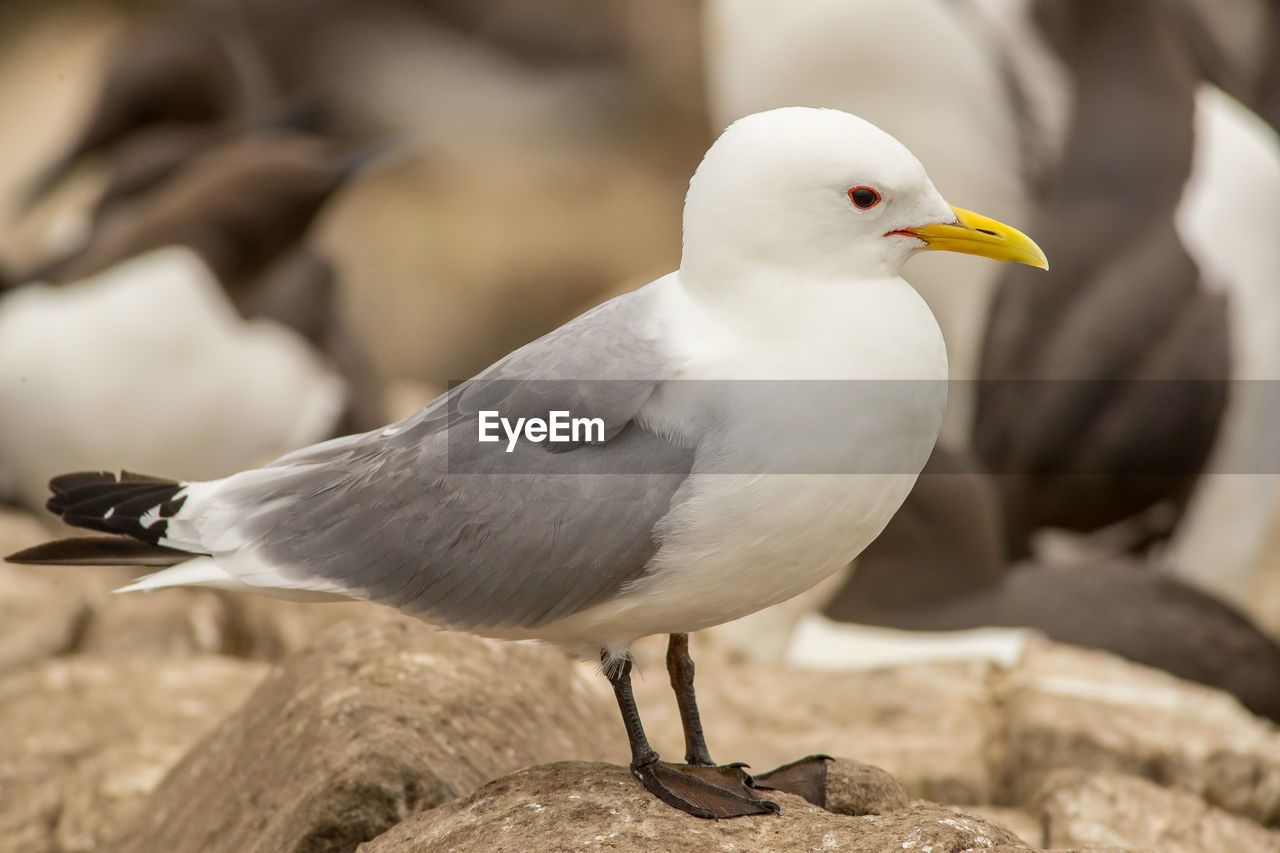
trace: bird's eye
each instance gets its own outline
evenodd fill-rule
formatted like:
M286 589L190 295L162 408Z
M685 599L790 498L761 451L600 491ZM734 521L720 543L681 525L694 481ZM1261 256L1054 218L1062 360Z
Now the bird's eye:
M871 187L863 186L859 186L849 189L848 194L851 201L857 208L865 210L874 207L881 202L881 197L880 193Z

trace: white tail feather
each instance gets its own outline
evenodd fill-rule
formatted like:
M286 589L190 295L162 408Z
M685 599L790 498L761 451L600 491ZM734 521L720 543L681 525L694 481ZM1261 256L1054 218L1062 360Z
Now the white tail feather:
M198 557L137 579L128 585L114 590L115 593L150 590L178 586L204 586L242 591L251 588L219 568L215 559L208 557Z
M153 590L181 586L198 586L254 593L270 597L289 600L315 602L352 600L348 596L322 591L302 589L286 589L251 585L240 580L222 568L215 557L197 557L158 572L143 576L129 584L112 591L118 593Z

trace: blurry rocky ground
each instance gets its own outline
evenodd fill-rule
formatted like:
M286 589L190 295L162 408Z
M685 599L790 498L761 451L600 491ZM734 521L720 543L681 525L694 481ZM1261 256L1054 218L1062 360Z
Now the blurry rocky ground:
M713 755L767 769L813 751L835 755L827 811L782 794L783 815L703 823L650 798L624 768L628 752L610 690L593 664L571 662L554 649L443 632L373 605L303 605L201 590L112 597L122 570L3 566L0 576L0 851L340 851L531 850L771 850L820 849L1280 851L1280 732L1223 694L1096 652L1037 642L1008 670L984 662L920 665L866 672L818 672L744 660L712 632L693 638L699 695ZM640 644L637 696L656 748L673 757L682 749L679 720L662 663L664 647L658 637ZM12 550L47 538L46 530L26 513L0 514L0 550ZM883 767L896 782L855 762Z
M712 754L765 769L815 751L841 756L832 778L861 779L860 760L891 772L903 790L828 803L837 815L782 796L783 816L704 823L673 811L645 794L623 768L628 755L611 695L592 665L573 664L551 649L443 634L370 605L302 605L195 589L113 597L128 570L0 566L0 851L189 850L551 850L997 849L1280 850L1280 733L1221 694L1097 653L1039 643L1007 671L985 663L915 666L861 673L808 672L743 660L713 635L693 640ZM535 4L476 0L348 4L377 11L327 18L325 0L295 0L331 61L320 64L354 137L403 134L404 151L354 185L326 211L321 234L340 266L345 298L394 389L396 412L410 412L430 394L609 294L673 268L678 258L680 197L709 136L700 101L694 3L683 0L560 0ZM64 209L93 194L101 179L91 164L30 216L19 216L15 199L82 119L113 40L156 3L8 2L0 11L0 270L31 262ZM677 715L661 663L661 643L642 645L637 693L656 746L671 757L682 751ZM0 510L0 554L49 538L45 519ZM1280 633L1280 540L1270 550L1276 583L1250 597L1256 619Z

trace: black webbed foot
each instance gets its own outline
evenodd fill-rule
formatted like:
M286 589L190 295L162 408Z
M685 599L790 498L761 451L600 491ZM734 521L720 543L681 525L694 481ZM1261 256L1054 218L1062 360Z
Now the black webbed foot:
M656 760L640 766L633 765L631 769L649 791L668 804L697 817L708 819L726 818L758 814L776 814L781 811L776 804L756 796L751 776L742 769L745 765L737 764L719 766L681 765Z

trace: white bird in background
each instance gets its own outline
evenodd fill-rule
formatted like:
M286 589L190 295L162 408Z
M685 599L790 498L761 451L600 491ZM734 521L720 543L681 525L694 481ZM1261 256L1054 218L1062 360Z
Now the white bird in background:
M1213 450L1166 557L1181 577L1248 608L1260 572L1269 569L1260 563L1280 505L1280 395L1276 390L1280 372L1280 241L1273 236L1280 233L1280 136L1246 107L1212 86L1202 85L1196 94L1195 151L1192 172L1174 219L1181 238L1202 270L1211 289L1227 294L1233 385Z
M1008 226L947 205L910 151L875 126L841 111L787 108L746 117L720 135L691 180L685 207L683 256L679 270L602 305L515 352L403 422L297 451L265 467L209 482L179 482L133 474L74 473L54 478L49 508L69 523L112 534L50 543L13 556L24 563L117 562L172 566L135 582L130 589L203 584L286 594L369 599L397 607L432 623L494 637L541 639L604 660L631 743L633 772L653 794L675 807L705 818L776 812L738 765L714 766L697 715L686 635L790 598L843 566L880 532L908 493L934 444L946 404L946 352L929 308L898 272L910 257L926 247L1047 266L1033 241ZM669 664L686 733L686 765L662 762L647 741L631 691L629 646L639 637L671 633ZM543 418L559 408L602 420L606 430L598 441L519 442L513 448L478 441L479 412ZM825 761L816 755L755 781L824 797Z
M344 380L323 362L303 336L275 322L243 320L208 267L191 249L172 247L144 254L82 281L60 286L33 284L9 292L0 299L0 492L33 507L42 504L50 476L67 469L111 466L170 471L194 479L219 476L330 436L347 399Z

